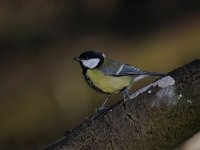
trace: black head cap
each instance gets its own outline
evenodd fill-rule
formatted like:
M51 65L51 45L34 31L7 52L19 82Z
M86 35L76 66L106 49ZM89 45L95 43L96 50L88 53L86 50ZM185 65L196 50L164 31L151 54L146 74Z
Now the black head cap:
M81 60L86 60L98 58L100 61L96 67L94 68L101 66L101 65L104 61L105 56L106 58L105 54L99 52L91 51L85 51L87 52L83 52L82 55L81 53L79 57L74 57L74 60L79 61L81 65L83 68L87 68L88 67L84 66Z
M92 51L87 51L83 53L79 56L79 59L84 60L93 59L94 58L98 58L103 61L105 56L103 53Z

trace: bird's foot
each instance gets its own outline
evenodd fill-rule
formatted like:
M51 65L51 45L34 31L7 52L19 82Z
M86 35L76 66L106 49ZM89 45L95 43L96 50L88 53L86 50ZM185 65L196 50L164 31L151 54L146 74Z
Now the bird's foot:
M129 95L125 94L124 95L124 101L129 100L127 99L131 98L132 93L127 94Z
M108 109L106 108L108 107L103 106L99 106L101 107L95 109L96 114L97 113L100 113Z
M110 97L110 96L106 98L106 99L99 108L96 108L95 111L97 113L103 112L103 111L107 110L106 104L108 100Z
M123 97L125 102L127 100L131 97L132 93L129 92L128 89L129 88L126 88L123 93L124 93Z

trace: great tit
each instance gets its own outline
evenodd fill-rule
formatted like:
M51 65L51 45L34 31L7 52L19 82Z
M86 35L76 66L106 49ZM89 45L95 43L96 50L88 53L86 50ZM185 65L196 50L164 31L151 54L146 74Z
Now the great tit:
M79 62L83 72L84 77L90 87L99 92L110 95L123 92L125 96L126 95L129 96L129 94L128 90L132 87L133 83L147 76L165 76L165 74L164 74L142 71L128 64L120 62L120 61L113 60L109 58L103 53L92 51L86 51L81 54L78 57L74 57L74 61L75 60Z

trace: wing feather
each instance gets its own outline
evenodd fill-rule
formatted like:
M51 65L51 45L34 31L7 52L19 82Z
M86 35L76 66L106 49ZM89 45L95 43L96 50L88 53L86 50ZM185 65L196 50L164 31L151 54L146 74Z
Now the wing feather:
M108 61L99 68L102 72L104 72L105 75L114 76L119 76L134 75L140 75L145 73L136 68L128 64L122 63L117 61L111 60L106 60Z

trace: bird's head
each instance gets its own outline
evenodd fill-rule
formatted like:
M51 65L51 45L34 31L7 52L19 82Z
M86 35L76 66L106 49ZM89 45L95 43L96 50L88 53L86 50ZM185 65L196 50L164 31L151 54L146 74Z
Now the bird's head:
M81 65L83 67L89 69L93 69L100 66L104 61L105 57L106 57L105 54L99 52L91 51L87 51L85 52L84 52L77 57L74 57L74 60L78 61Z

